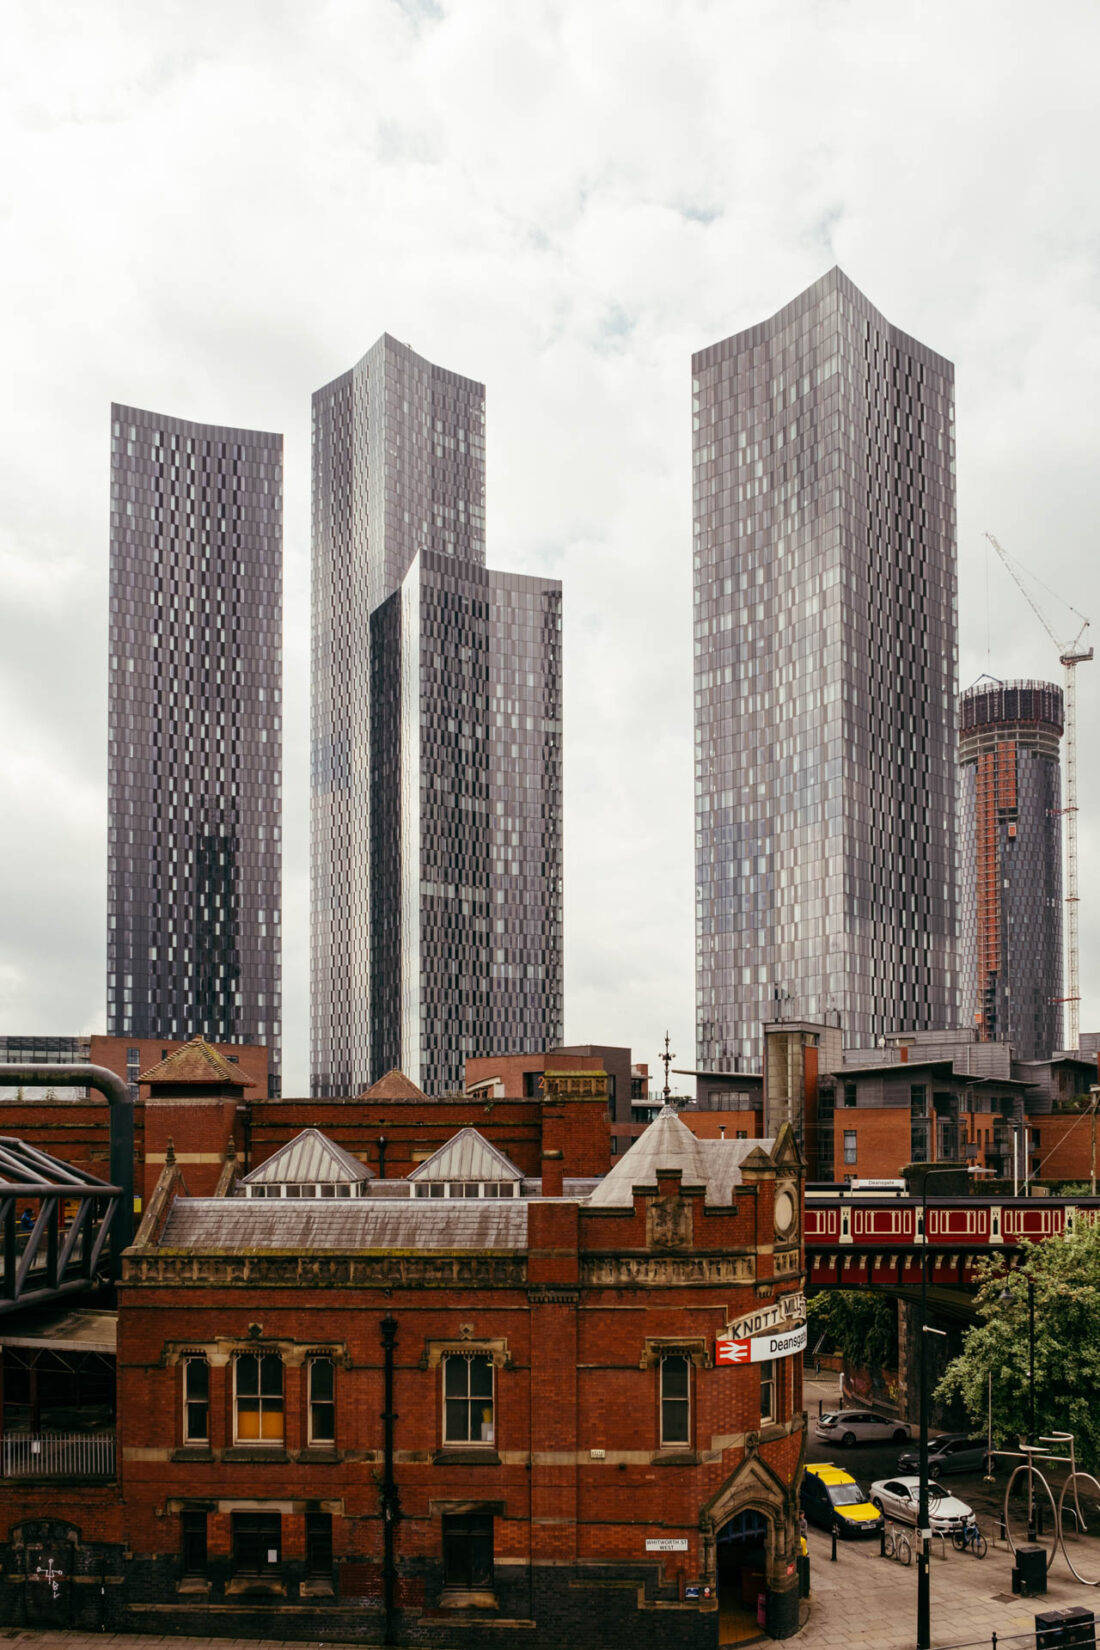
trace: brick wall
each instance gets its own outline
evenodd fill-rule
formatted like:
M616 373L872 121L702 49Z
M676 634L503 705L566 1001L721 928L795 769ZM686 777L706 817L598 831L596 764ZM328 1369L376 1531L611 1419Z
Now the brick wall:
M53 1517L68 1518L122 1578L112 1598L110 1623L136 1629L241 1637L380 1638L383 1317L396 1318L395 1467L401 1514L396 1531L400 1643L451 1643L455 1628L442 1600L442 1517L483 1507L493 1514L495 1625L462 1627L464 1644L529 1645L534 1620L540 1645L614 1650L643 1633L658 1647L712 1645L714 1605L685 1601L682 1590L713 1566L712 1507L717 1529L738 1505L770 1506L774 1535L768 1574L782 1631L798 1624L787 1570L797 1539L795 1488L804 1438L799 1359L778 1365L779 1405L774 1423L760 1424L760 1368L714 1366L713 1342L730 1318L803 1281L800 1268L773 1280L774 1174L750 1176L732 1208L714 1209L670 1173L623 1209L548 1202L529 1203L527 1248L521 1255L437 1261L419 1278L414 1257L379 1282L316 1267L315 1257L184 1255L152 1248L135 1252L119 1297L119 1483L109 1490L71 1485L16 1487L0 1501L0 1620L18 1621L18 1584L11 1580L11 1529L46 1506ZM494 1361L493 1438L470 1451L446 1446L443 1435L443 1358L476 1350ZM252 1352L277 1354L283 1367L284 1436L273 1448L234 1437L234 1358ZM278 1508L282 1537L278 1598L234 1594L233 1510ZM688 1445L662 1448L660 1363L670 1346L691 1359ZM335 1447L309 1445L307 1360L323 1353L337 1365ZM180 1511L189 1507L207 1513L209 1594L180 1596ZM209 1359L210 1429L202 1448L184 1445L182 1359L190 1350ZM332 1515L332 1596L312 1599L305 1588L305 1519L316 1510ZM684 1539L685 1552L646 1554L650 1539Z

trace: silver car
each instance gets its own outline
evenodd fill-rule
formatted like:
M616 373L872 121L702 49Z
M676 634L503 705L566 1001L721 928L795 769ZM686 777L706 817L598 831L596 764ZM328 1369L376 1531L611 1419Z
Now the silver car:
M858 1442L907 1441L911 1435L908 1425L895 1419L886 1418L866 1410L850 1409L837 1412L827 1412L821 1415L815 1426L815 1436L818 1440L847 1447Z
M870 1500L887 1518L916 1526L919 1508L919 1477L906 1476L877 1481L871 1484ZM930 1482L928 1487L930 1527L936 1533L948 1534L973 1522L973 1510L968 1504L944 1491L940 1485Z

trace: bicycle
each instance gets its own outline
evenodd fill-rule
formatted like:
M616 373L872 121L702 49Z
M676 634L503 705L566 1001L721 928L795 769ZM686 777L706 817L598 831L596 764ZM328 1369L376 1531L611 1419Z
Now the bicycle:
M1021 1461L1009 1478L1004 1497L1004 1524L1009 1550L1015 1555L1017 1544L1012 1528L1013 1509L1012 1496L1018 1480L1026 1485L1026 1511L1017 1514L1035 1533L1033 1539L1044 1548L1048 1539L1045 1527L1044 1506L1049 1508L1050 1549L1047 1558L1048 1570L1056 1558L1061 1536L1061 1526L1053 1494L1049 1482L1035 1463L1035 1457L1048 1461L1063 1459L1052 1455L1040 1445L1021 1444L1017 1452L999 1451L995 1453L1013 1456ZM1045 1500L1041 1500L1036 1492L1037 1486Z
M952 1539L955 1549L960 1552L972 1551L977 1558L984 1559L988 1550L988 1542L981 1533L978 1523L974 1521L957 1528L952 1532Z
M1045 1543L1045 1510L1050 1509L1048 1569L1053 1565L1060 1549L1075 1580L1086 1586L1100 1586L1100 1481L1077 1468L1074 1435L1065 1431L1041 1436L1039 1445L1021 1444L1017 1451L999 1450L993 1453L1021 1462L1011 1474L1005 1493L1003 1520L1008 1549L1015 1554L1017 1544L1011 1527L1012 1493L1019 1480L1026 1489L1026 1522L1041 1546ZM1040 1460L1045 1464L1058 1464L1070 1468L1056 1502L1049 1482L1036 1464ZM1086 1558L1099 1572L1091 1576L1085 1573L1083 1562ZM1068 1455L1054 1454L1049 1446L1068 1446ZM1024 1518L1023 1509L1016 1516Z
M897 1530L893 1524L888 1524L884 1539L884 1548L885 1556L896 1560L904 1566L908 1567L912 1560L912 1549L909 1539L903 1531Z
M1058 1531L1063 1554L1074 1578L1086 1586L1100 1586L1100 1574L1090 1578L1079 1567L1081 1560L1079 1547L1083 1545L1095 1561L1098 1557L1097 1537L1100 1533L1100 1482L1091 1474L1080 1471L1076 1465L1074 1436L1067 1433L1056 1433L1044 1442L1068 1444L1070 1471L1061 1490L1057 1510ZM1091 1492L1086 1495L1087 1512L1081 1503L1081 1489L1088 1491L1091 1485ZM1076 1551L1071 1554L1071 1543ZM1088 1538L1093 1538L1089 1547Z

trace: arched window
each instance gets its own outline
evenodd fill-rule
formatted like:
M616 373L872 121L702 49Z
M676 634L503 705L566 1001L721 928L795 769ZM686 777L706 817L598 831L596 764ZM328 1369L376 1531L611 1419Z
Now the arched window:
M284 1380L282 1359L276 1354L239 1354L234 1361L236 1442L280 1446L284 1439Z
M681 1353L668 1353L662 1357L660 1367L660 1447L685 1446L690 1445L690 1359Z
M209 1365L204 1355L191 1355L183 1359L183 1443L188 1444L205 1444L209 1442Z
M324 1356L309 1358L308 1367L309 1391L309 1443L331 1444L335 1442L335 1376L333 1360Z

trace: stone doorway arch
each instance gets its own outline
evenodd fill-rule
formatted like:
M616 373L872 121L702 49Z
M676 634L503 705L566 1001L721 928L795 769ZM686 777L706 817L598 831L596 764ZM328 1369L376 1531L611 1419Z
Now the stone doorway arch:
M719 1561L719 1543L724 1531L752 1543L756 1530L764 1537L750 1555L754 1564L757 1550L762 1553L765 1602L765 1630L775 1639L785 1638L798 1631L799 1576L797 1563L800 1549L797 1495L757 1454L750 1452L700 1512L700 1528L702 1539L702 1580L717 1589L720 1623L724 1616ZM745 1608L738 1599L737 1609Z

